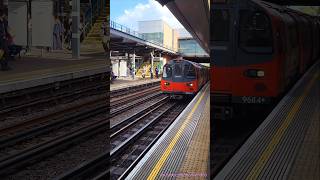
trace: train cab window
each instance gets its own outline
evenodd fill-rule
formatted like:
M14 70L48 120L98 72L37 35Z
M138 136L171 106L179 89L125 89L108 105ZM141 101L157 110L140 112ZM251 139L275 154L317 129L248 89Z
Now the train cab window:
M210 21L211 26L210 31L211 37L211 41L228 41L229 39L229 31L230 17L229 12L228 10L224 10L218 9L220 10L212 10L211 13L211 19L210 17L211 23Z
M167 65L164 66L163 71L163 78L171 78L172 76L172 67L171 66L167 64Z
M272 31L270 21L267 15L266 16L263 12L257 11L241 11L240 14L240 19L239 44L240 48L249 53L272 53L273 46L272 35Z
M194 66L189 64L185 64L184 67L184 74L186 78L191 79L196 78L196 74Z
M174 70L173 68L174 73L173 71L174 77L180 78L178 77L182 77L183 73L182 75L182 64L178 63L176 64L174 64Z

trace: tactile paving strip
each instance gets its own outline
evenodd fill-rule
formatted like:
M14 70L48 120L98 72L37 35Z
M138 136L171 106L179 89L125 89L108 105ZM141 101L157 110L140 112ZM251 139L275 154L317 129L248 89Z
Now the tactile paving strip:
M179 173L181 174L177 178L178 180L189 179L206 179L209 175L208 162L209 164L210 132L210 101L207 101L204 111L197 126L193 137L190 144L184 160L182 164Z
M307 133L300 151L298 155L296 160L295 160L291 169L289 175L288 179L293 180L300 180L304 179L311 180L318 180L320 176L320 165L319 160L320 148L319 144L320 134L320 112L318 111L313 114L312 121L307 131ZM320 105L318 102L318 107L317 105L316 109L320 110ZM318 92L320 92L320 90L318 87Z

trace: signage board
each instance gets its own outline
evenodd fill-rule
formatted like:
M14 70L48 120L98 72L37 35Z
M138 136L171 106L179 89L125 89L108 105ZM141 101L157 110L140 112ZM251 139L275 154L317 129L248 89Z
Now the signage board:
M20 2L10 1L10 3L8 5L8 24L10 29L10 33L12 34L14 42L17 45L23 46L27 46L28 38L28 31L27 12L27 3L25 2Z
M31 4L31 8L32 16L31 14L32 34L32 46L52 47L53 45L53 28L54 24L53 9L53 1L49 0L43 0L41 1L37 0L33 0Z

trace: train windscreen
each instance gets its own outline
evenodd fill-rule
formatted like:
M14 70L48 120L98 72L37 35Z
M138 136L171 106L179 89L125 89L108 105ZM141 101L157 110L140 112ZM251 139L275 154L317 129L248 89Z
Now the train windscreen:
M211 41L228 41L229 39L229 21L230 17L228 10L215 10L211 11L212 15L211 16L211 25L212 27L210 28L211 34Z
M182 77L183 74L181 73L183 72L182 69L182 64L181 63L178 63L174 64L174 73L173 73L175 78L179 78Z
M190 63L183 61L179 62L177 62L169 64L166 64L163 69L163 73L162 78L165 80L169 80L175 82L188 82L188 81L196 79L196 68Z
M194 79L196 78L196 74L194 66L190 64L185 64L184 67L184 76L189 79Z
M270 21L267 15L266 16L263 12L257 11L248 11L244 10L240 12L240 29L239 33L240 33L239 45L241 49L248 53L272 53L273 49L272 32Z

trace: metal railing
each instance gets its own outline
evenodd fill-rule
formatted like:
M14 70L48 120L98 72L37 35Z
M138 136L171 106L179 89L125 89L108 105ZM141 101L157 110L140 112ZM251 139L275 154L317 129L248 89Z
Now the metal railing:
M87 35L91 29L93 24L92 12L92 8L89 6L91 5L87 6L88 7L84 8L83 20L84 18L83 25L83 26L81 30L84 36L88 36Z
M100 14L103 10L101 6L100 8L101 0L91 0L91 4L89 3L83 3L82 2L81 7L83 11L83 26L81 30L81 35L82 33L83 38L87 36L88 32L89 33L93 26Z
M110 21L110 28L112 28L125 33L133 36L140 39L153 44L160 46L173 51L177 51L171 46L169 46L162 43L156 42L158 41L153 41L149 39L143 34L140 33L125 26L117 23L111 20Z

